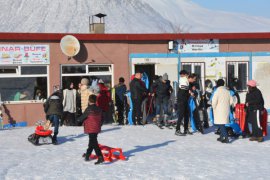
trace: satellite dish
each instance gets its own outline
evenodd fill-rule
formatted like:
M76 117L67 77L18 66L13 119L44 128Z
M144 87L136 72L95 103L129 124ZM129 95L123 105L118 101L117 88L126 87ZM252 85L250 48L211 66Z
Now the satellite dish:
M77 38L71 35L67 35L65 36L61 39L60 44L61 49L64 54L70 57L72 57L78 54L80 50L80 44Z

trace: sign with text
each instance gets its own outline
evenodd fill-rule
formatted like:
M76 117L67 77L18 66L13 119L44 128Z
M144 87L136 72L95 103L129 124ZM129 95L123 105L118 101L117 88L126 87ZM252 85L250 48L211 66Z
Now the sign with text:
M176 48L177 48L177 52L180 53L193 53L210 52L219 52L219 40L215 39L196 40L189 40L183 39L185 40L178 40L174 42L177 44L173 46Z
M50 63L49 56L49 45L16 45L0 44L0 64L3 65L3 64L8 65L15 64L13 65L22 64L48 64Z

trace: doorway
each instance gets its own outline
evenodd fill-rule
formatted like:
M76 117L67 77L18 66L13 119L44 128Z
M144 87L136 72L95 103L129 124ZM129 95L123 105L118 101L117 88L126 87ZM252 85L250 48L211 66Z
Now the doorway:
M150 87L153 81L153 79L155 75L155 64L135 64L135 73L137 70L141 70L141 71L146 73L148 77L149 81L149 87Z

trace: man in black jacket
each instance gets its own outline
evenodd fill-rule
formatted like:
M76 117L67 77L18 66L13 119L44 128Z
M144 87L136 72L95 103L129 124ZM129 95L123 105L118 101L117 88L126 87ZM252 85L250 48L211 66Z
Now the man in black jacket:
M163 121L165 126L167 126L168 114L169 114L168 109L170 95L172 91L172 87L169 82L167 73L165 73L161 78L155 81L152 86L151 89L152 96L156 95L155 96L156 108L156 119L159 127L162 127L162 123L161 112L163 112Z
M147 91L147 90L143 81L141 81L142 75L142 71L136 71L134 79L130 82L130 88L131 96L133 107L132 116L132 120L134 125L142 125L142 116L141 107L143 99Z
M192 132L189 131L189 126L188 128L189 120L189 107L188 102L190 95L193 96L195 95L190 91L191 85L192 84L195 82L197 77L196 74L192 74L188 76L188 72L184 70L183 70L181 71L180 72L180 77L179 88L177 96L178 114L178 118L176 130L175 135L179 135L178 136L189 134L192 135ZM180 130L180 127L182 123L182 122L184 118L184 132L183 134Z

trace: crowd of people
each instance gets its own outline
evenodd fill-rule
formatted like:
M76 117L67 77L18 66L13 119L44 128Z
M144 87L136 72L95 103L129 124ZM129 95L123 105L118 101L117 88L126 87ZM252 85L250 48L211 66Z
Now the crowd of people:
M64 125L74 126L83 124L85 133L89 134L89 144L86 153L85 160L89 160L89 156L94 148L98 158L96 165L104 161L98 146L97 136L100 131L101 127L104 123L111 123L114 116L116 121L120 125L128 124L128 114L131 113L131 121L133 125L143 125L151 121L159 127L175 127L175 135L180 136L191 135L197 131L203 134L205 128L209 128L207 108L213 120L213 124L217 126L221 136L217 140L223 143L229 143L228 133L225 125L230 124L230 117L236 103L240 103L239 96L235 90L225 86L225 82L222 78L216 81L216 86L212 88L210 95L204 94L200 91L196 74L191 74L184 70L180 70L180 79L176 88L172 88L167 72L161 76L154 76L150 87L147 86L144 80L142 80L143 72L138 69L132 77L129 85L130 97L130 101L128 101L127 94L127 88L124 77L119 77L119 83L111 89L105 86L102 79L93 80L91 86L89 86L89 79L85 78L81 79L78 90L74 90L74 85L71 81L63 91L56 89L54 93L50 96L44 105L44 109L46 114L46 118L51 121L54 126L53 144L57 144L57 138L59 126ZM264 102L262 94L258 88L256 81L251 80L247 82L248 90L246 95L245 106L247 114L246 118L245 131L241 134L245 137L250 137L251 141L263 142L262 126L260 126L261 114L264 108ZM144 118L142 107L148 110ZM252 132L249 132L248 123L252 124ZM143 106L141 105L148 100L147 105ZM115 106L116 110L110 109ZM132 104L132 109L128 106Z

